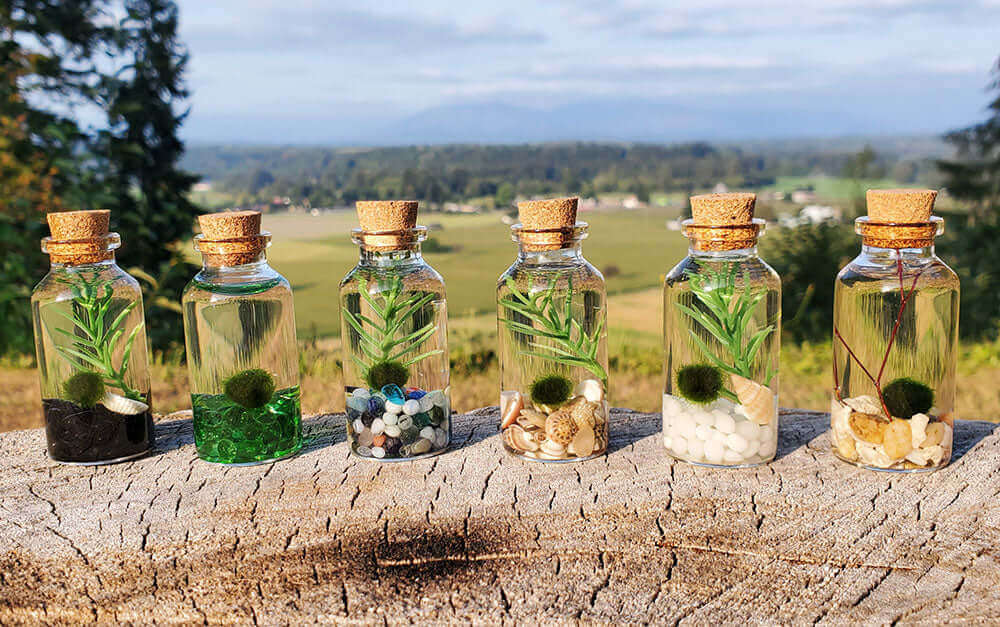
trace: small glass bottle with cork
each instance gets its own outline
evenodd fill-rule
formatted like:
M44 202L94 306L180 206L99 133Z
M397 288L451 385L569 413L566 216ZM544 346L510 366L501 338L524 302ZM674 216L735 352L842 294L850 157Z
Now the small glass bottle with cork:
M856 232L862 236L862 253L840 271L835 283L833 354L833 394L831 410L831 437L834 453L843 460L869 469L895 471L928 471L948 464L952 451L958 341L959 278L935 253L934 238L943 232L944 220L932 214L937 191L901 189L867 191L867 215L856 220Z
M505 449L515 457L548 462L572 462L596 457L607 451L609 432L607 337L606 287L602 274L582 256L582 242L587 236L588 224L577 221L578 198L561 198L518 202L519 222L511 227L513 240L520 246L516 261L500 276L497 287L500 378L500 426Z
M43 239L42 250L50 255L51 269L32 292L31 301L37 360L39 368L48 455L52 460L63 463L106 464L135 458L147 453L154 444L147 348L141 290L137 281L116 264L114 251L121 246L119 234L109 231L110 211L97 210L49 213L47 219L52 235Z
M265 253L272 237L261 229L261 214L254 210L199 215L202 234L195 236L195 246L202 254L203 266L184 290L182 301L195 442L200 459L229 465L248 465L269 462L295 454L302 444L298 359L292 291L288 281L268 264Z
M719 467L753 466L771 461L776 454L778 427L778 374L780 343L780 279L776 272L758 256L757 241L766 226L763 220L754 218L756 195L749 193L723 193L691 197L692 218L681 223L690 242L689 255L667 274L664 287L664 350L663 441L668 452L677 459L695 464Z
M418 202L392 200L388 201L360 201L356 205L360 226L352 231L352 241L359 246L359 262L345 277L340 284L341 324L344 352L343 362L348 439L352 452L360 458L385 461L411 460L438 454L446 449L451 441L450 368L447 341L447 310L444 280L423 258L420 245L427 237L427 227L417 225Z

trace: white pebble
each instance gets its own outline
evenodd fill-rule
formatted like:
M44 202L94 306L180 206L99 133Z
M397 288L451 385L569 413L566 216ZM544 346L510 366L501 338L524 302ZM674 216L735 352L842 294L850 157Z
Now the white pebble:
M693 412L693 417L696 423L702 425L713 425L715 421L715 418L711 412L703 409L695 409Z
M764 458L770 458L774 456L776 452L777 438L773 436L773 438L762 439L759 452Z
M749 458L758 453L760 445L759 441L755 439L750 439L752 440L747 440L747 445L746 449L742 453L744 457Z
M385 422L380 418L376 418L373 422L371 428L372 434L377 436L383 433L385 428Z
M725 437L725 446L737 454L742 454L748 449L748 441L742 436L736 433L731 433Z
M368 389L358 387L351 394L352 398L358 399L365 400L369 399L371 395Z
M715 428L719 431L725 434L730 434L734 433L736 429L736 425L735 421L731 415L718 412L713 412L715 416Z
M434 404L432 399L430 395L426 394L418 400L419 408L420 412L426 412L430 411Z
M672 438L672 450L675 455L680 456L684 456L688 451L688 444L686 440L682 438Z
M385 425L392 425L397 424L398 420L398 415L394 413L385 412L382 417L382 420Z
M699 424L695 430L695 437L702 442L706 442L711 440L712 434L714 430L709 426L705 424Z
M355 419L352 424L355 433L359 433L364 430L365 427L363 422L359 419Z
M718 464L722 463L725 452L725 447L721 442L712 440L714 441L707 442L704 447L704 451L705 457L709 463Z
M675 418L676 429L680 437L687 439L691 439L695 437L695 433L697 426L697 424L690 415L682 414Z
M400 436L401 430L399 426L395 425L386 425L384 430L385 436L396 438Z
M672 440L670 436L666 435L663 436L663 441L664 447L668 449L668 450L672 448Z
M723 457L724 462L731 464L736 464L741 463L745 461L744 457L739 453L727 449Z
M663 396L662 411L664 417L674 415L680 413L681 409L681 405L672 395L664 394Z
M406 430L413 426L413 421L411 417L407 415L397 417L397 423L398 427L402 430Z
M438 447L442 447L446 445L449 441L449 437L448 432L443 429L439 428L435 431L436 439L435 437L435 442Z
M402 407L402 412L410 416L417 414L420 410L420 402L414 399L410 399L405 402Z
M434 442L435 437L435 433L434 428L430 426L425 426L420 432L420 437L427 439Z
M356 449L356 453L361 456L366 457L370 457L372 453L371 449L366 446L358 446Z
M385 454L386 454L384 448L380 447L373 447L371 450L371 454L377 458L384 458Z
M696 439L694 440L689 440L687 443L688 450L687 451L687 457L694 461L702 461L704 457L704 443Z
M385 403L385 411L388 413L398 414L402 412L403 406L392 401L387 400Z
M722 433L723 432L717 430L713 430L710 437L710 440L725 444L726 434Z
M761 430L756 424L748 420L744 420L736 423L736 433L740 435L748 441L754 441L759 439L759 433Z

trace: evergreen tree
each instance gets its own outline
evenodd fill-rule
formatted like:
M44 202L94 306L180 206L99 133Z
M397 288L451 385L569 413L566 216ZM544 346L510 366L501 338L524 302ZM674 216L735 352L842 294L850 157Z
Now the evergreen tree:
M937 165L945 176L945 186L952 197L970 203L973 219L996 221L997 213L1000 208L1000 57L993 69L994 79L989 87L995 91L995 96L988 106L991 116L981 123L948 133L944 138L956 148L957 159L949 161L939 161Z

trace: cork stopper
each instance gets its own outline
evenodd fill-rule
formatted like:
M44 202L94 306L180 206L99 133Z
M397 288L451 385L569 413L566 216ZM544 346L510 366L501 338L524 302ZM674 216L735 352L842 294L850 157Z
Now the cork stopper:
M857 222L857 231L862 234L864 244L882 248L920 248L931 245L935 236L943 226L941 219L932 216L933 207L937 194L937 190L921 189L890 189L880 190L870 189L866 194L868 214L867 218L859 218Z
M198 220L203 234L196 237L196 246L203 254L207 262L214 265L229 266L248 264L257 261L261 252L266 249L270 235L261 231L261 213L257 211L235 211L199 215Z
M692 211L692 219L685 221L685 233L692 241L692 245L696 250L713 251L739 250L755 246L759 234L763 225L763 221L754 219L756 195L752 193L717 193L692 196L690 200Z
M416 227L419 202L412 200L387 200L383 201L356 201L356 209L361 230L360 237L361 243L366 249L385 252L407 248L417 240L413 231Z
M523 201L517 204L520 224L520 240L525 250L533 251L559 250L572 240L576 222L579 198L575 197L560 198Z
M52 236L45 239L43 249L49 253L53 262L69 265L77 265L98 262L113 258L113 250L118 247L118 236L109 232L110 210L84 210L49 213L46 217Z

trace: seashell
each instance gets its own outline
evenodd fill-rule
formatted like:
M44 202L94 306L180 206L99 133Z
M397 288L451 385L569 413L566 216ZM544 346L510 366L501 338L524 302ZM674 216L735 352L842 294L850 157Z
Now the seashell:
M144 402L127 398L117 394L107 392L101 402L107 409L113 412L124 415L134 415L141 414L149 410L150 406Z
M774 419L776 412L774 394L770 389L752 380L734 374L730 375L733 388L749 419L759 425L769 424Z
M547 440L540 446L540 456L555 459L560 459L566 457L566 450L564 446L554 442L551 440Z
M577 384L574 391L574 395L583 396L591 403L599 404L604 400L605 394L603 384L599 381L595 379L586 379Z
M517 424L511 426L504 431L504 438L506 443L515 450L522 451L529 451L531 452L539 450L539 443Z
M553 414L547 418L545 430L548 439L564 447L571 443L579 430L577 424L569 413L560 411Z
M876 398L868 395L862 395L856 397L843 399L843 403L852 409L857 412L876 416L880 416L884 413L881 405Z
M570 414L579 428L587 427L592 430L596 423L596 419L595 414L600 405L584 400L573 405L569 410Z
M585 457L590 455L594 450L596 441L596 437L594 431L591 427L585 425L580 427L567 449L569 453L578 457Z
M524 409L520 411L520 416L528 421L533 426L543 429L545 428L547 418L545 414L531 409Z
M501 393L501 429L505 429L514 423L521 412L524 406L522 393L514 391L505 391Z

